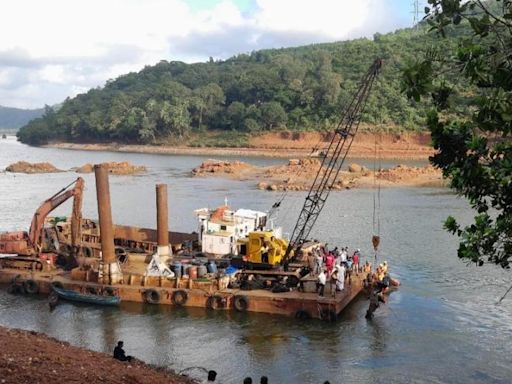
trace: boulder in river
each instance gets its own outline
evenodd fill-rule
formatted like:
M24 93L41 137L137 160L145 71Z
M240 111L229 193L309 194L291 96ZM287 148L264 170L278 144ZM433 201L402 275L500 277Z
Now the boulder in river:
M134 165L128 162L109 162L105 163L109 169L109 173L117 175L129 175L133 174L142 173L146 171L146 167L142 166ZM91 173L94 171L94 167L91 163L87 163L80 167L76 168L76 173Z
M32 174L39 173L51 173L62 172L62 170L57 169L55 166L47 162L35 163L31 163L24 161L18 161L18 162L11 164L5 169L7 172Z

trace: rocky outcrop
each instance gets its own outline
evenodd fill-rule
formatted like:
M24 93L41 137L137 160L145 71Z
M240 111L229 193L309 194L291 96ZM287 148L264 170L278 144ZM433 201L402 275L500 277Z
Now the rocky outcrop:
M55 166L47 162L35 163L31 163L24 161L21 161L11 164L5 169L7 172L20 173L32 174L41 173L51 173L62 172L62 170L57 169Z
M116 175L128 175L141 173L146 172L146 167L142 166L134 165L128 162L109 162L105 163L109 169L109 173ZM75 169L75 172L80 173L90 173L94 172L94 165L87 163L82 166Z
M203 162L200 166L193 169L192 172L193 174L198 176L208 174L229 174L235 176L240 175L240 173L247 170L252 167L248 164L240 161L226 161L210 159Z

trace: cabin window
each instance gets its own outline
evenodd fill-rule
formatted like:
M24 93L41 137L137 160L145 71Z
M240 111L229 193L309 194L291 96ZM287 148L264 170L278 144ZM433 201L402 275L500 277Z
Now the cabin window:
M241 244L240 247L240 254L245 255L247 254L246 245L247 244Z
M227 226L226 225L222 225L221 224L220 229L225 231L227 228Z

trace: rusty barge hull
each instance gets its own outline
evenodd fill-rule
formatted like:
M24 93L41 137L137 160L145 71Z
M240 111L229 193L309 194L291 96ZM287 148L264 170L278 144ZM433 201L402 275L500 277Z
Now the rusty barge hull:
M109 285L73 279L71 273L57 270L48 272L16 269L3 267L0 271L0 284L10 284L14 281L21 285L32 284L31 293L47 295L51 292L51 284L58 284L62 287L80 292L101 292L108 290L120 298L122 302L133 302L146 303L150 305L169 305L205 308L213 310L229 310L255 312L294 317L301 319L314 318L333 321L363 290L363 275L353 276L351 283L346 283L343 292L337 292L334 298L330 293L329 283L326 287L325 297L319 298L316 292L304 292L294 291L279 293L273 293L267 290L218 289L216 280L198 279L166 279L131 275L126 277L131 284L115 284Z

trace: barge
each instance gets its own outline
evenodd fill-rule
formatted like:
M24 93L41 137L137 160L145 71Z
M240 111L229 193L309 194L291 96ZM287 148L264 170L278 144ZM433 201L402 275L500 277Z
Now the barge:
M0 259L0 283L8 284L11 289L30 294L51 294L52 286L85 295L89 294L116 297L122 302L140 302L152 305L167 305L201 307L211 310L234 310L242 312L260 312L304 319L311 318L334 320L350 302L358 296L363 289L364 274L353 275L346 281L344 291L334 292L327 283L324 297L319 297L316 292L316 277L308 272L308 259L304 252L289 265L287 272L279 268L263 270L225 268L228 262L186 255L184 244L191 244L197 237L196 233L187 234L168 231L167 185L163 184L156 185L157 221L157 230L114 225L112 221L107 167L101 164L95 167L99 222L81 218L81 196L76 191L67 195L75 197L71 222L61 221L55 218L45 221L51 224L32 237L36 243L31 243L28 234L19 233L0 235L0 253L4 253ZM258 279L269 284L280 281L285 289L277 292L267 289L246 289L235 282ZM19 242L27 243L28 252L6 255L6 250L20 249ZM81 232L76 235L76 219ZM48 249L48 242L53 246Z

